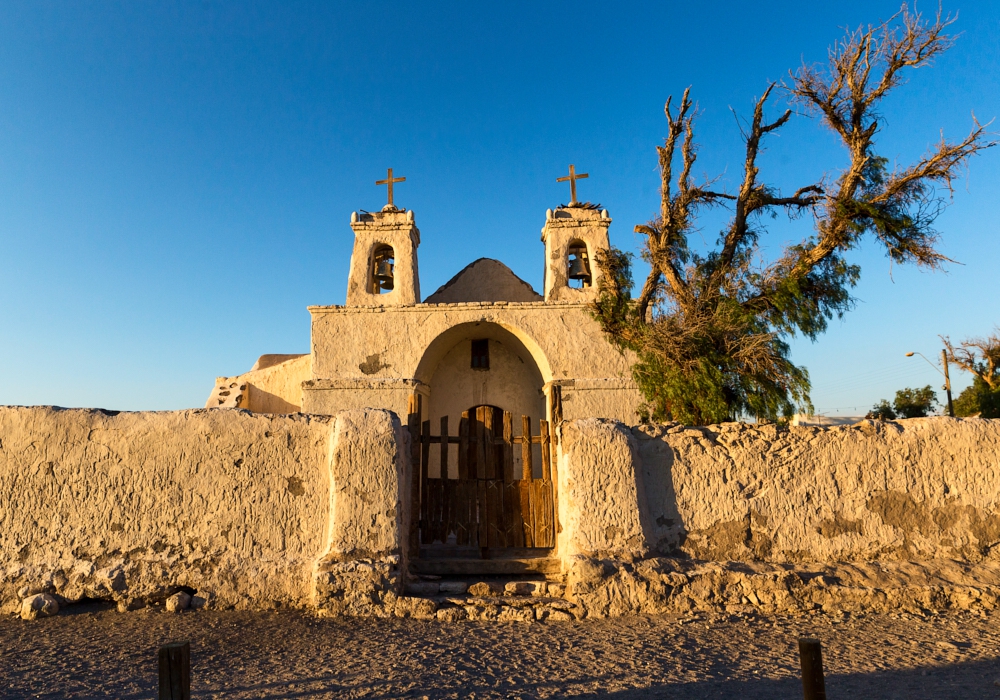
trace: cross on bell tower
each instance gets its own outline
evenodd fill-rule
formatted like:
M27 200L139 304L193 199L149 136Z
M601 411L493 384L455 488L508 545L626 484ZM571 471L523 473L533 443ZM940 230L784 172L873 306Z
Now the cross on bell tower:
M376 181L376 186L387 185L388 202L384 210L388 210L391 211L396 209L394 202L394 183L405 181L406 177L396 178L393 177L393 169L388 167L387 178L388 179Z
M576 174L574 164L569 164L569 175L565 177L557 178L557 182L563 182L570 181L571 197L570 205L577 204L576 185L576 180L581 179L585 179L589 177L588 173Z

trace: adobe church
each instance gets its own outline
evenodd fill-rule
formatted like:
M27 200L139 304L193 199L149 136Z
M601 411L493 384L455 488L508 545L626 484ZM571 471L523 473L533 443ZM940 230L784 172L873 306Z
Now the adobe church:
M394 206L392 186L403 179L388 175L389 202L380 212L351 214L354 241L345 306L311 306L311 350L307 355L263 355L249 372L235 377L219 377L206 407L240 407L254 412L332 414L345 409L368 407L390 409L404 420L414 407L436 427L445 415L455 427L464 411L485 406L538 420L602 417L633 423L641 397L630 375L630 359L607 342L587 306L596 297L601 271L594 261L596 252L608 248L610 218L607 210L576 201L576 173L570 168L571 203L546 212L541 238L544 248L543 294L538 293L500 261L484 258L472 262L438 290L423 299L419 280L418 249L422 238L413 211Z

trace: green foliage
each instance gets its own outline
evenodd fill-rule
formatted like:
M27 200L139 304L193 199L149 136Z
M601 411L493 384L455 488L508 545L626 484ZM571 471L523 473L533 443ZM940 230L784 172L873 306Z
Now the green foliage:
M883 399L878 402L866 416L867 419L888 420L894 420L897 416L891 404L887 400Z
M983 418L1000 418L1000 389L992 390L987 383L978 377L975 377L972 385L963 390L953 403L955 415L959 417L973 416L978 415Z
M637 324L636 310L625 285L631 283L631 256L614 248L598 258L607 274L600 284L600 294L591 312L619 348L632 350L638 356L631 373L646 401L639 411L644 420L674 420L689 424L709 424L733 420L745 415L772 420L789 419L800 405L808 406L808 373L790 362L788 344L768 328L767 319L745 308L735 299L711 295L711 302L672 312L661 310L655 314L656 323Z
M827 67L804 64L783 87L791 101L817 117L839 138L850 164L784 195L761 179L758 159L764 139L790 121L792 108L770 123L763 112L775 83L757 100L752 117L741 125L744 146L742 179L736 191L715 191L711 180L698 184L692 175L699 151L694 136L695 107L686 89L678 109L668 98L665 109L669 133L658 150L660 207L656 217L634 229L644 237L642 257L651 268L639 294L632 298L632 256L615 249L595 257L602 274L592 312L611 342L636 356L632 374L646 400L640 411L649 419L705 424L751 416L771 421L790 416L796 409L811 411L808 372L790 361L788 339L797 333L814 340L855 304L850 292L860 278L860 267L847 263L846 254L868 238L876 240L891 261L938 269L946 259L936 248L939 235L932 225L944 205L937 188L948 188L971 157L992 145L978 121L967 138L955 143L942 140L913 164L894 166L876 148L875 136L881 132L880 103L887 94L905 82L900 72L925 66L952 44L946 30L952 19L939 15L929 21L904 9L884 23L850 32L830 51ZM787 246L770 262L760 241L768 219L783 213L790 218L809 217L813 232L799 243ZM698 232L698 213L726 206L733 214L719 234L715 249L702 255L688 246L689 235ZM935 403L932 389L900 391L891 410L885 401L874 408L882 415L924 416Z
M937 403L936 393L929 384L919 389L908 388L897 391L893 403L893 407L897 415L902 418L926 417L934 409Z

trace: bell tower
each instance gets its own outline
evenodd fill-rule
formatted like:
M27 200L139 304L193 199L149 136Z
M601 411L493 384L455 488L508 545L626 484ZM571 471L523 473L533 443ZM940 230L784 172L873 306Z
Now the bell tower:
M416 226L413 211L400 210L393 204L393 184L406 178L393 178L392 169L388 169L388 179L375 183L388 185L388 204L379 212L352 213L351 224L355 237L349 272L346 302L348 306L396 306L417 304L420 300L417 251L420 241L420 233Z

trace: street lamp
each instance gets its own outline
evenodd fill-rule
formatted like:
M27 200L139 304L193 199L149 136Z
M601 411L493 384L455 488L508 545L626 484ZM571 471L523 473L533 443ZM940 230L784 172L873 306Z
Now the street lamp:
M942 374L945 380L945 387L947 399L948 416L954 417L954 413L950 380L948 367L947 352L943 348L941 352L942 358L943 372L920 352L909 352L905 353L906 358L918 355L922 358L937 371Z

